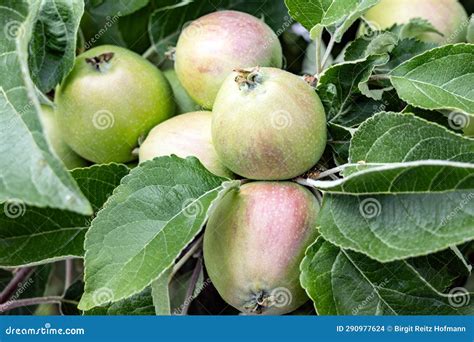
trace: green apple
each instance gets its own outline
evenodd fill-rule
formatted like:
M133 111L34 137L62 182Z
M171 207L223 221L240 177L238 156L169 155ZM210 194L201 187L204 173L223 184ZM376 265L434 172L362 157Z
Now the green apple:
M218 93L213 111L212 132L212 139L220 160L233 172L243 177L259 180L281 180L294 178L306 172L318 162L325 149L327 136L325 110L315 90L300 77L276 68L256 68L251 70L241 70L228 76Z
M422 18L427 20L444 36L434 33L429 33L423 34L419 37L421 40L443 44L451 44L461 42L465 40L468 24L468 19L467 14L463 7L458 0L382 0L364 15L365 19L378 29L385 29L390 27L395 24L403 24L414 18Z
M136 158L133 152L138 145L139 137L144 137L152 127L174 115L174 102L171 88L162 72L141 56L124 48L108 45L104 45L92 49L78 56L72 70L57 90L55 99L59 124L65 140L70 147L82 157L95 163L128 162Z
M181 158L185 158L191 156L197 157L206 168L211 172L219 176L230 178L232 174L220 161L212 143L211 134L211 120L212 113L205 111L197 111L176 116L158 125L152 129L139 149L139 158L140 162L152 159L156 157L174 154Z
M258 66L282 67L282 49L277 36L263 21L245 13L234 11L219 11L204 16L194 21L181 32L177 45L175 59L175 69L180 82L194 100L205 109L212 109L218 91L224 80L234 69Z
M204 235L204 260L210 279L223 299L228 303L243 312L250 314L265 314L274 315L288 313L296 309L309 299L299 283L299 267L306 249L318 236L316 221L319 210L319 203L311 192L298 184L289 182L254 182L245 184L239 189L229 190L211 213Z
M43 128L43 132L53 150L68 169L72 169L80 167L84 167L88 165L87 161L82 158L73 151L65 142L60 130L53 107L42 104L41 108L40 117Z

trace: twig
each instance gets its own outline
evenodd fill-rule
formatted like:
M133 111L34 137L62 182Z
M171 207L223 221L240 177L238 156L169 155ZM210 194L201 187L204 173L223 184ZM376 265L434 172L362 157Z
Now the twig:
M7 301L13 296L15 292L18 288L18 284L19 284L25 281L24 280L28 279L31 274L34 270L36 268L32 267L26 267L18 270L15 274L11 280L0 294L0 303L3 303Z
M191 247L175 265L173 268L173 270L170 275L169 279L172 279L180 268L188 261L190 257L192 257L201 246L203 241L203 236L199 237Z
M196 285L197 281L202 270L202 258L200 255L197 262L190 280L190 282L186 293L185 300L182 311L181 310L181 315L186 315L189 309L190 303L191 305L193 295Z
M78 302L76 301L64 299L63 297L57 296L48 296L44 297L40 297L30 298L12 301L5 303L0 305L0 312L4 312L10 310L20 307L30 306L34 305L43 304L56 304L67 303L75 305L78 305Z
M322 71L324 71L325 67L330 56L335 43L335 38L332 34L330 40L326 49L326 51L322 60L321 67Z
M73 281L74 267L74 263L73 259L69 259L71 258L65 260L65 277L64 292L65 294L67 290L71 285Z

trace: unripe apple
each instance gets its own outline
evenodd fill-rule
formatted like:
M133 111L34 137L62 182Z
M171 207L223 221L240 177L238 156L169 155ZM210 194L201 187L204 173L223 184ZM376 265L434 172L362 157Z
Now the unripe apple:
M72 150L65 142L57 122L54 109L51 106L43 105L41 107L40 117L43 128L43 132L57 156L64 164L68 169L72 169L80 167L84 167L88 165L87 161L83 159Z
M59 123L65 140L74 151L84 158L97 163L120 162L127 162L136 158L132 152L137 146L139 138L146 135L151 128L170 117L174 114L174 103L171 88L162 73L148 61L136 53L117 46L105 45L90 50L78 56L72 70L57 90L55 98Z
M173 93L176 106L176 114L179 114L191 112L199 110L199 106L189 95L182 85L177 77L176 73L174 69L169 69L162 72L168 81L171 86Z
M267 314L274 315L287 313L296 309L306 301L307 297L299 282L299 267L306 249L317 237L316 220L319 210L319 203L310 191L296 183L286 182L256 182L244 184L240 189L233 189L226 193L210 215L204 236L204 260L209 276L220 295L228 303L242 312L253 314Z
M255 66L255 65L281 68L282 64L282 49L277 36L264 22L248 14L235 11L219 11L204 16L194 21L182 31L177 44L175 59L175 67L179 80L192 98L199 104L207 109L212 109L216 95L225 78L235 69Z
M300 175L315 165L322 155L326 145L326 120L324 108L315 90L301 78L290 73L276 68L255 68L251 70L241 70L228 76L218 93L213 111L212 132L212 139L220 160L234 173L247 178L261 180L278 180L289 179Z
M231 178L232 174L220 161L212 143L211 134L211 112L204 111L182 114L174 117L158 125L152 129L139 149L139 158L140 162L152 159L156 157L174 154L181 158L185 158L191 156L197 157L206 168L213 173L219 176Z
M365 19L378 29L385 29L390 27L395 24L403 24L414 18L422 18L427 20L444 36L434 33L422 34L419 38L422 40L437 43L451 44L461 42L465 40L468 23L468 19L467 14L463 7L458 0L382 0L364 15Z

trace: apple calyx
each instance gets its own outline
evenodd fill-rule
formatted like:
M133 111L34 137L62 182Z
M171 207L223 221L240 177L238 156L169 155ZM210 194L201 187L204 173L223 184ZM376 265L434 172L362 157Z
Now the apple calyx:
M235 82L239 85L239 90L252 90L256 88L260 84L262 84L263 80L263 76L260 70L260 67L257 67L249 69L237 69L233 70L238 74L235 78Z
M114 57L114 53L112 52L107 52L91 58L86 58L85 61L92 66L98 71L106 71L109 67L109 63L112 59Z

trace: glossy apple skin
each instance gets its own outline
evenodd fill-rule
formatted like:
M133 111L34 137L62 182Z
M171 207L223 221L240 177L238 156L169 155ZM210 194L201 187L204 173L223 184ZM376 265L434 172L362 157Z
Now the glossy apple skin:
M82 158L78 155L66 144L59 128L54 109L50 106L45 105L41 105L40 117L43 129L43 132L53 150L57 156L64 164L68 169L72 169L80 167L84 167L88 165L87 161Z
M301 78L285 71L273 68L260 68L261 82L252 89L242 89L236 81L237 73L229 75L218 94L213 111L212 132L213 142L220 159L231 171L245 178L260 180L281 180L290 179L300 175L314 166L323 154L327 140L325 111L321 102L314 89Z
M200 110L200 106L192 99L182 85L177 77L176 73L174 69L169 69L163 72L164 75L168 81L172 88L173 93L176 106L176 114L180 114L192 112Z
M383 29L388 28L395 24L402 24L407 22L411 19L419 17L428 20L440 32L445 36L441 36L433 33L425 34L419 37L422 40L442 44L451 44L461 42L465 40L468 20L467 14L463 7L458 0L383 0L368 11L364 16L365 19L375 24L378 28Z
M193 156L199 159L208 170L217 175L223 177L231 178L233 174L221 163L213 146L211 136L211 117L212 113L207 111L199 111L178 115L158 125L152 129L139 149L139 157L140 163L161 156L166 156L174 154L182 158Z
M222 298L228 303L242 312L250 314L261 314L278 315L291 312L308 300L306 294L300 285L299 278L300 272L299 267L306 249L317 237L316 220L319 210L319 204L311 192L298 184L289 182L254 182L245 184L239 189L232 189L226 194L211 213L204 236L204 260L209 276ZM286 298L273 305L268 296L278 291ZM266 305L257 305L257 298L261 299L267 297Z
M132 152L138 145L139 138L146 135L151 128L170 117L174 114L174 103L171 88L162 73L154 66L145 59L131 51L117 46L105 45L90 50L77 57L75 64L72 70L57 90L55 100L57 107L58 121L65 140L72 149L82 157L95 163L126 162L136 159ZM99 71L85 59L104 55L106 52L115 54L109 62L102 63Z
M179 38L176 49L175 68L180 82L194 100L204 108L211 110L218 91L225 78L235 69L257 66L265 66L281 68L282 64L282 49L277 36L263 21L245 13L234 11L219 11L204 16L194 21L184 29Z

